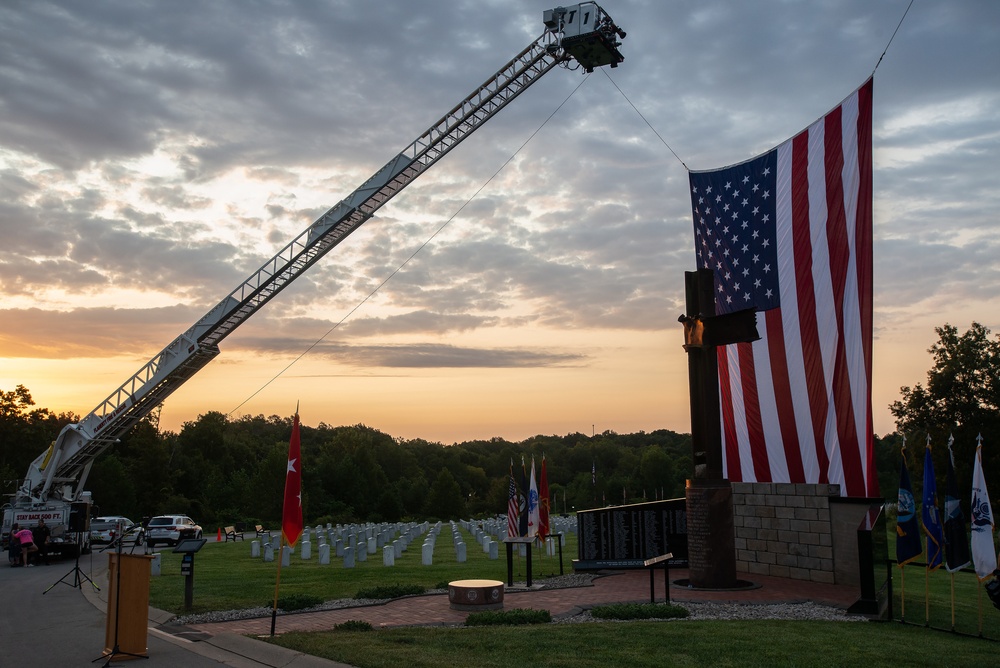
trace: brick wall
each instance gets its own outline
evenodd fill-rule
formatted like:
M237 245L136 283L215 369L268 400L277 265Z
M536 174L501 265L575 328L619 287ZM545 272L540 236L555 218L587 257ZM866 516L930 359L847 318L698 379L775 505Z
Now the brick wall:
M830 583L835 583L833 527L831 521L830 496L839 496L839 485L829 485L766 483L737 483L733 482L733 499L736 558L736 569L740 572Z

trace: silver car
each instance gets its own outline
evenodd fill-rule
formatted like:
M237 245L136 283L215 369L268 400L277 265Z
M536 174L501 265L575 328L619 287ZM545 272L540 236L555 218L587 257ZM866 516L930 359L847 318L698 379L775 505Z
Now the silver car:
M91 542L96 543L110 543L118 536L128 533L134 524L130 519L122 516L101 516L93 519L90 523Z
M202 538L202 528L189 517L182 515L162 515L151 518L147 526L146 537L148 546L153 547L158 544L175 545L181 540L189 538Z

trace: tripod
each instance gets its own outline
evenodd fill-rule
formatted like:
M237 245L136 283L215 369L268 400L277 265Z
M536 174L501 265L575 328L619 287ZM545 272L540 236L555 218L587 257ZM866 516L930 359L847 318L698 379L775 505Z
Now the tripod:
M115 658L125 657L149 659L148 655L138 654L122 651L119 642L119 624L121 593L122 551L122 544L129 531L124 531L108 549L114 545L116 549L117 558L116 562L115 583L114 637L113 647L109 653L103 654L92 661L93 663L102 659L107 659L101 668L107 668ZM133 552L136 547L133 543Z
M74 568L71 570L59 580L51 585L41 593L46 594L58 584L61 583L80 589L82 584L82 580L85 580L91 584L96 591L100 591L100 587L80 569L79 564L80 555L82 548L80 537L80 532L76 532L76 556ZM75 576L72 583L65 581L71 575Z

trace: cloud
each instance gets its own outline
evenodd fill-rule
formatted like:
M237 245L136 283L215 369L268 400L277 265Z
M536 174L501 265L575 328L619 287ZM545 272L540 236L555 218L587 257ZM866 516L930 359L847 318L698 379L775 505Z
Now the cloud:
M5 7L0 37L0 274L5 317L0 331L9 354L50 357L161 349L332 205L347 195L541 33L541 8L513 2L381 3L244 1L145 3L117 0L85 4L39 1ZM450 336L478 336L529 327L558 332L612 331L622 335L672 331L683 304L683 272L695 268L686 169L709 169L742 161L783 141L826 112L870 75L904 10L903 4L840 0L817 3L649 2L622 0L607 8L627 31L622 67L590 74L556 68L468 138L287 289L253 320L269 332L317 338L350 313L339 333L355 351L400 336L434 347ZM911 9L875 75L875 304L898 331L923 324L922 309L937 308L944 322L958 305L987 300L997 279L995 166L1000 158L1000 41L1000 3L917 4ZM446 340L459 350L394 350L393 355L449 366L471 358L491 359L489 351ZM238 339L271 354L266 336ZM511 359L532 360L511 344ZM46 329L34 342L31 327Z
M434 343L383 345L354 345L321 342L309 350L309 356L329 359L343 365L362 368L529 368L582 366L588 362L587 356L577 353L572 353L514 348L476 348ZM248 345L254 349L286 354L304 350L313 344L291 339L241 338L240 345Z

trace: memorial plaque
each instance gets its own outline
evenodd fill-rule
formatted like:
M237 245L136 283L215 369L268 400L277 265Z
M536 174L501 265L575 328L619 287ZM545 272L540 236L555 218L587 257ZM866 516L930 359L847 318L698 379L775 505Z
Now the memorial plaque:
M668 561L671 566L688 567L688 549L686 499L676 499L582 511L577 512L578 557L573 566L578 570L593 570L605 568L630 568L643 567L644 561L670 552L674 556Z

